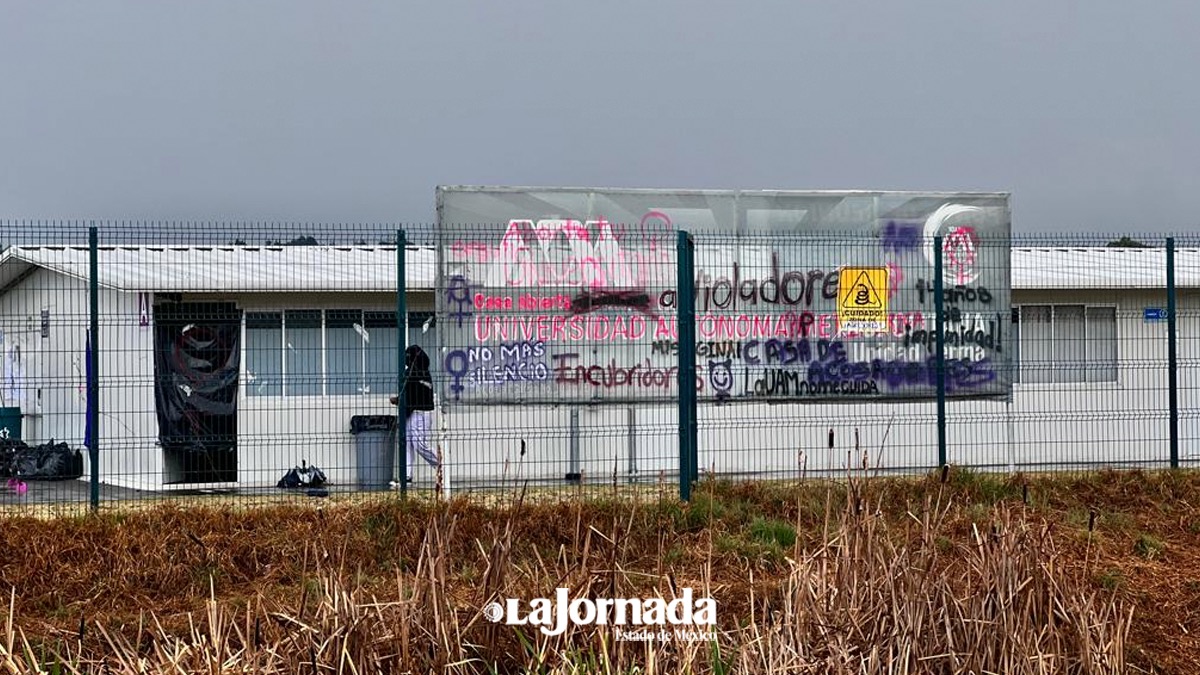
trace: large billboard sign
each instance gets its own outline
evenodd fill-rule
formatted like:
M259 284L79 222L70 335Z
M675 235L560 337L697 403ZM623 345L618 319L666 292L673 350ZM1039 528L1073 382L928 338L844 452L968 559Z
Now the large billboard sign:
M695 237L696 387L700 400L760 401L926 400L937 395L935 239L941 237L947 395L952 398L1006 398L1011 396L1010 301L1010 207L1006 193L679 191L596 189L443 187L438 189L438 326L445 401L452 404L636 402L676 399L678 362L676 232L684 229Z

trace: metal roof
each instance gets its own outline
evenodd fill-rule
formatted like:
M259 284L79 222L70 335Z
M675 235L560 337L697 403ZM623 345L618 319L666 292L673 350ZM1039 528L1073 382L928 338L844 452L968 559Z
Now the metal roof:
M1012 289L1161 289L1166 287L1166 253L1164 248L1130 248L1100 247L1083 248L1049 247L1014 247L1012 251ZM1175 253L1175 268L1176 286L1182 288L1200 288L1200 249L1177 249Z
M396 286L396 247L378 246L104 246L99 249L100 286L123 291L189 292L393 292ZM1011 257L1012 289L1128 289L1165 287L1165 250L1161 248L1013 247ZM0 257L0 290L7 287L37 266L79 279L87 279L88 251L86 246L9 247ZM433 248L408 248L406 259L407 287L414 290L434 290L436 258ZM1200 248L1176 250L1176 286L1182 288L1200 288Z
M396 248L384 246L128 246L103 246L98 253L100 287L124 291L249 293L254 292L394 292L397 284ZM0 257L0 289L4 289L37 266L79 279L88 279L89 254L86 246L9 247ZM405 268L407 287L414 290L433 290L436 259L433 249L409 247L406 254Z

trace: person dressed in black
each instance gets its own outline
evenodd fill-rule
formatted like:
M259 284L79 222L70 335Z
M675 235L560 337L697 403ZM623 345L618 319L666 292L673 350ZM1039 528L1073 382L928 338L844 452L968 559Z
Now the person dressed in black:
M430 369L430 358L419 345L410 345L406 351L405 382L404 392L405 404L407 450L407 465L410 471L414 465L417 453L430 465L436 467L438 463L437 456L430 442L432 426L432 412L434 408L434 392ZM399 404L399 396L392 396L390 400L393 405ZM411 481L411 475L406 478Z

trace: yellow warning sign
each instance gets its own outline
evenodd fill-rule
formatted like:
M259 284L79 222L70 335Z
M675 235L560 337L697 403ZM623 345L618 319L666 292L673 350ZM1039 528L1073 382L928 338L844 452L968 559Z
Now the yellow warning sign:
M888 271L886 267L842 267L839 276L838 308L839 328L841 332L850 331L861 333L872 333L887 331Z

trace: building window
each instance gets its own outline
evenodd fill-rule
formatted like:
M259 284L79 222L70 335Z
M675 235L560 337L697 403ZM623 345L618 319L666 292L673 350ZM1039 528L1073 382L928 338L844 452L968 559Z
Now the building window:
M1014 360L1017 366L1014 375L1014 382L1034 383L1116 382L1117 377L1117 350L1116 311L1113 306L1059 305L1024 305L1014 308L1013 316Z
M250 396L336 396L395 393L399 359L396 313L392 311L367 311L352 309L292 310L282 312L246 312L246 393ZM426 314L410 314L410 322L416 317Z
M409 317L408 344L420 346L431 359L431 372L436 378L436 373L440 364L437 345L435 315L431 312L411 312Z
M284 396L318 396L322 394L322 330L320 310L291 310L284 313L283 335L285 349Z
M281 347L283 338L282 325L282 313L253 312L245 314L246 334L246 391L251 396L282 396L283 364Z
M398 384L400 356L398 351L399 337L395 312L365 312L364 323L367 333L365 344L365 387L368 392L396 394Z
M326 348L327 394L332 396L345 395L353 395L363 393L364 329L361 310L328 310L326 314Z

